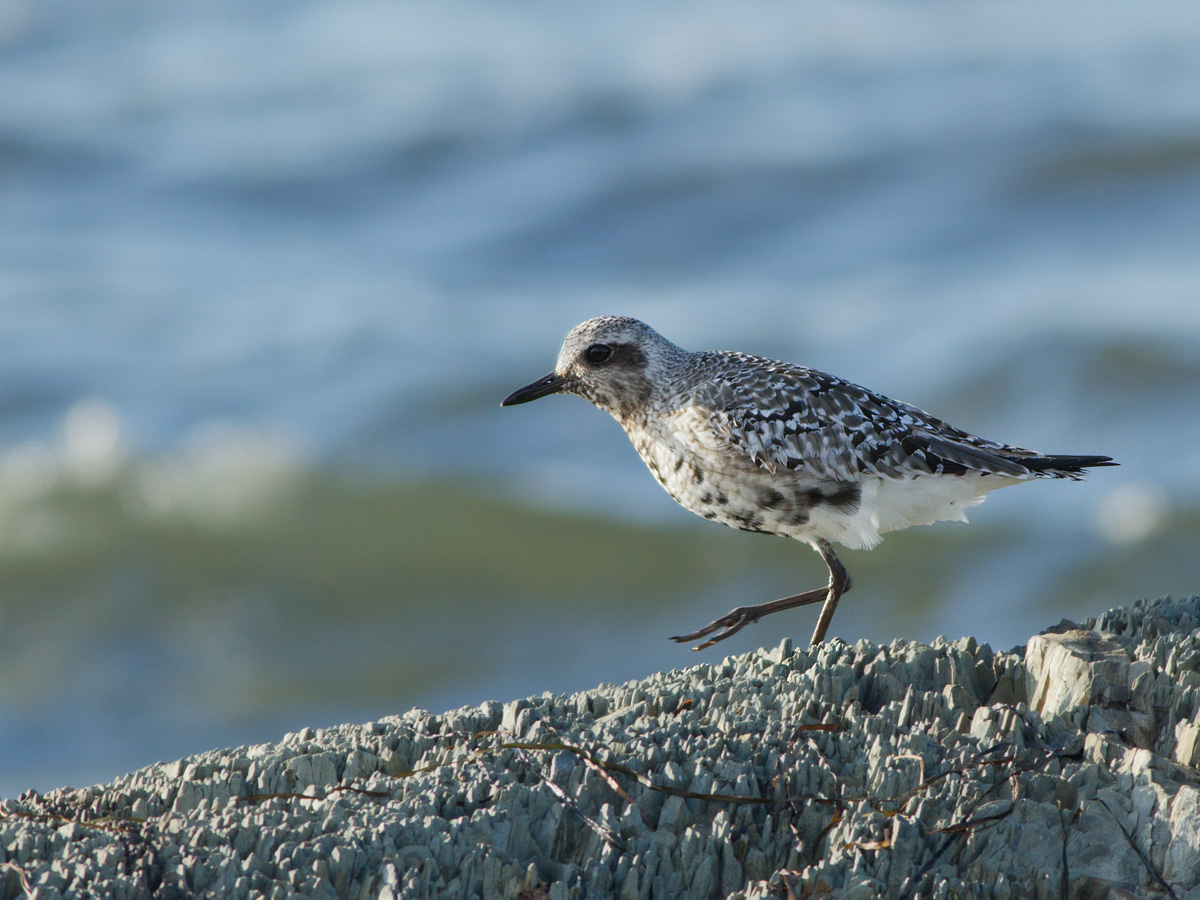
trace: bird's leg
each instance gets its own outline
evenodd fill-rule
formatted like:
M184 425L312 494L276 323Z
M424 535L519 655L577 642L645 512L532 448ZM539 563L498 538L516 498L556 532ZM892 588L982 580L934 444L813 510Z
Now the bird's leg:
M840 597L852 587L852 581L847 571L837 556L831 544L823 539L818 539L814 545L825 561L829 569L830 577L826 598L818 619L810 645L816 645L822 642L834 614Z
M827 541L819 540L816 545L830 570L830 581L828 586L753 606L739 607L692 633L673 637L674 641L684 643L704 637L720 629L725 629L708 640L692 648L696 651L705 649L735 634L744 627L769 614L806 605L825 601L812 643L819 643L823 638L841 595L851 588L851 579Z

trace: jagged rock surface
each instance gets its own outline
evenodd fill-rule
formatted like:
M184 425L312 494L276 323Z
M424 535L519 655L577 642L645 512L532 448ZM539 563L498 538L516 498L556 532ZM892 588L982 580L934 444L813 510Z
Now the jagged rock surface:
M1033 638L1023 654L996 652L972 639L880 645L834 641L810 651L781 647L570 696L544 696L433 715L421 710L373 723L292 734L277 744L218 751L144 769L104 786L27 795L0 803L0 896L159 898L192 896L374 898L757 898L772 897L1103 898L1173 896L1200 900L1200 693L1200 597L1144 602Z

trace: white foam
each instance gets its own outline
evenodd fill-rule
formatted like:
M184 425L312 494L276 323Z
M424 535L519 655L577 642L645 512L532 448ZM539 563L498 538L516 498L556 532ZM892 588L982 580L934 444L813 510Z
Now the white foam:
M141 464L134 475L131 496L136 511L143 515L161 518L183 517L209 525L225 525L252 518L268 509L295 481L300 472L298 457L289 444L279 437L261 431L218 422L205 425L192 434L178 451L168 457Z
M1148 483L1126 483L1108 492L1100 502L1095 523L1098 530L1112 544L1127 545L1140 543L1159 531L1166 523L1170 509L1166 494L1159 486Z
M63 471L77 483L87 487L98 487L112 482L124 459L120 419L112 406L103 400L93 398L80 401L67 412L63 424L61 458Z

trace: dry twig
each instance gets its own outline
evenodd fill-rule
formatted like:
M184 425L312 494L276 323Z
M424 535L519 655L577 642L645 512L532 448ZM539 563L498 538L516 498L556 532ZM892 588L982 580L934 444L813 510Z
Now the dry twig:
M1151 876L1152 880L1162 888L1174 900L1178 900L1177 896L1170 885L1165 881L1153 863L1138 845L1133 836L1125 827L1102 798L1097 798L1097 802L1109 813L1125 838L1129 845L1135 852Z

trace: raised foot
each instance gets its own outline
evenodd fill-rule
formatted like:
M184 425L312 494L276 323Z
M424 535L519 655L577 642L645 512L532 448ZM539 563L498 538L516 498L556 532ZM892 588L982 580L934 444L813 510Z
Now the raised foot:
M760 607L739 607L710 623L697 631L683 635L673 636L671 640L681 643L686 643L703 637L719 629L726 629L709 640L692 648L693 651L698 651L706 648L737 633L742 628L761 617L764 613L754 613Z
M829 593L829 588L821 588L754 606L738 607L700 629L688 634L671 637L675 642L685 643L702 638L721 629L725 629L708 640L692 648L693 651L703 650L735 634L747 625L768 614L796 607L824 601Z

